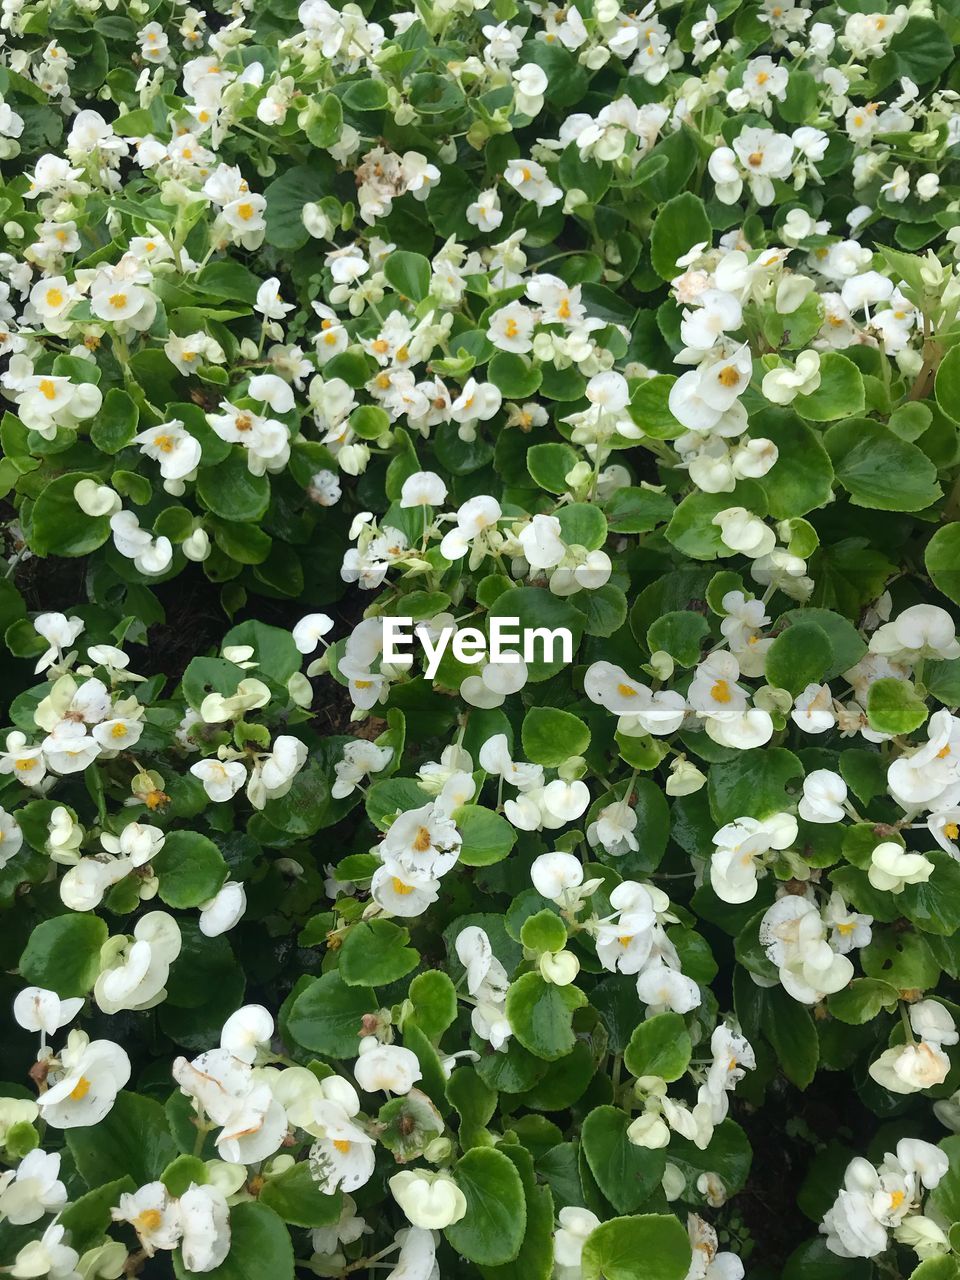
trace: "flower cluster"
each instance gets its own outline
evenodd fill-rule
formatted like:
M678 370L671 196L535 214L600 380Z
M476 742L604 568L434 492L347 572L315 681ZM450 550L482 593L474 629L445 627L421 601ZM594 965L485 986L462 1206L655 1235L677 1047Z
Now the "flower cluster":
M0 1273L65 1280L160 1274L533 1278L675 1280L854 1274L955 1280L960 1264L960 639L960 143L954 3L574 4L420 0L406 8L334 2L0 0L0 481L2 485L0 871L5 1001L13 1014L0 1093Z

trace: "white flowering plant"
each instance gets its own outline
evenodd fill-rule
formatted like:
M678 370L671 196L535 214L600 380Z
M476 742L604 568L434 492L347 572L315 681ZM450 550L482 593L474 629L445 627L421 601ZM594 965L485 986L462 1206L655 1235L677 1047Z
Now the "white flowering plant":
M4 1032L0 1050L0 1274L28 1278L383 1276L389 1280L960 1280L960 86L957 0L663 3L632 10L615 0L416 0L416 4L150 0L0 0L0 480L3 508L0 902Z

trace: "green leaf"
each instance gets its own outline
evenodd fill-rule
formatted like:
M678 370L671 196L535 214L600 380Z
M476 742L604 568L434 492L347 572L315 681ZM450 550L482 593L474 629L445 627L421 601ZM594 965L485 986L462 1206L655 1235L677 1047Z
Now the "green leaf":
M729 1196L733 1196L745 1186L750 1172L752 1155L750 1143L742 1128L732 1119L726 1118L716 1127L707 1148L702 1150L691 1141L672 1135L668 1157L682 1172L686 1180L685 1199L695 1201L699 1193L696 1185L701 1173L714 1172L721 1178Z
M838 480L848 492L853 503L858 506L891 511L919 511L933 503L940 495L936 468L919 447L901 439L882 424L867 418L851 418L830 428L823 438Z
M550 1187L538 1183L535 1176L533 1157L523 1146L503 1144L499 1149L516 1166L523 1185L526 1208L526 1224L523 1242L515 1259L495 1267L482 1267L484 1280L550 1280L553 1273L554 1202Z
M35 926L19 962L20 974L27 983L52 990L62 998L81 996L91 990L99 973L101 948L108 939L108 927L102 920L91 914L70 913L42 921Z
M636 533L650 531L669 520L674 510L674 503L668 495L654 490L630 486L618 489L607 502L604 509L610 531L616 533Z
M501 815L479 805L467 804L457 808L452 816L463 838L460 854L460 862L467 866L487 866L501 861L506 858L516 841L517 833L509 822Z
M607 536L607 524L604 514L598 507L585 503L573 503L559 508L557 515L560 525L561 537L566 544L573 546L582 546L589 550L595 550L603 546Z
M864 382L860 371L852 360L836 352L828 351L820 356L820 386L813 393L798 396L793 403L793 409L802 417L810 421L825 422L847 417L863 411L865 400Z
M879 929L874 925L872 942L859 953L865 975L886 981L901 991L913 989L927 990L935 985L940 975L940 967L928 942L922 934L895 930L887 927Z
M567 940L567 926L556 912L547 907L524 920L520 932L521 942L525 948L537 953L548 952L557 952L565 947Z
M728 508L741 506L756 515L763 517L767 510L766 495L758 483L751 480L741 480L733 492L717 494L695 491L683 499L676 509L665 531L666 539L686 557L695 560L712 560L719 556L730 556L734 554L722 541L720 527L713 523L713 518Z
M333 164L326 158L315 153L311 163L288 168L265 188L264 195L266 202L266 243L280 250L300 249L310 238L302 219L303 206L307 203L319 201L329 193Z
M515 587L502 593L489 610L489 616L510 619L512 632L515 619L521 633L537 631L538 635L534 642L534 658L527 662L529 683L535 683L548 679L569 665L564 659L564 647L562 643L553 643L548 651L539 638L544 632L569 631L575 655L583 634L585 616L570 603L555 596L543 588L529 587Z
M715 764L710 768L708 789L711 811L716 822L721 825L735 820L742 815L763 818L790 808L794 802L786 793L786 786L803 777L803 769L799 759L791 752L783 748L765 748L740 752L734 760Z
M960 603L960 523L954 521L938 529L928 543L924 555L924 562L934 586L947 597L956 603ZM955 406L960 406L960 387L958 390ZM952 352L960 358L960 348L953 348ZM958 380L960 380L960 368L958 368Z
M532 362L529 357L509 352L498 351L490 361L488 368L488 377L498 388L504 397L512 400L523 401L535 395L541 384L543 376L539 367Z
M159 896L164 903L175 908L197 907L215 897L228 876L228 868L217 846L207 837L195 832L177 830L167 834L162 850L153 861L159 877Z
M30 545L35 554L43 556L52 555L70 557L87 555L99 548L110 536L109 516L88 516L79 507L74 497L74 489L81 480L90 479L103 484L103 477L84 472L72 472L59 476L49 482L40 494L34 506L30 531Z
M799 621L793 623L774 640L766 655L765 664L766 679L772 686L786 689L795 696L803 691L807 685L821 682L830 666L833 656L833 651L829 638L820 626L813 622Z
M860 1025L872 1021L882 1009L895 1010L899 996L898 991L888 983L874 978L855 978L846 988L829 996L827 1000L827 1006L832 1016L849 1025Z
M940 850L936 850L924 854L934 865L934 870L926 883L907 885L897 899L900 910L918 928L927 933L950 937L960 931L960 864L950 855Z
M659 1076L668 1082L678 1080L685 1072L692 1054L692 1042L682 1017L668 1010L638 1024L624 1053L624 1064L633 1076Z
M764 1034L774 1049L784 1073L798 1088L805 1089L814 1078L819 1060L819 1042L813 1018L808 1008L795 1000L779 986L764 991L761 1021Z
M111 1209L118 1205L121 1194L135 1192L138 1184L128 1173L120 1178L104 1184L73 1200L60 1214L59 1222L69 1233L70 1245L79 1252L83 1252L99 1243L112 1223Z
M824 1240L816 1239L802 1245L788 1258L781 1280L871 1280L875 1273L872 1262L868 1259L856 1258L851 1259L839 1257L829 1250Z
M90 438L92 443L103 452L114 455L130 443L137 431L139 412L136 404L126 392L114 386L107 391L101 409L94 419L90 429Z
M416 302L421 302L429 294L431 275L430 261L421 254L403 250L391 252L385 259L383 270L388 282L399 294Z
M436 1040L455 1021L457 1013L456 989L450 977L441 970L427 970L414 978L410 983L408 997L413 1005L416 1024L430 1040Z
M777 464L758 481L766 494L770 515L778 520L799 517L828 503L831 499L834 471L820 434L805 424L797 414L782 409L762 411L750 417L751 436L770 439L778 448Z
M514 1035L522 1046L541 1059L552 1061L563 1057L573 1049L575 1038L572 1028L573 1012L586 1003L586 998L576 985L561 987L545 982L538 972L530 972L523 975L509 987L506 1000L506 1014Z
M618 1217L602 1223L589 1236L584 1246L581 1263L581 1280L685 1280L691 1264L692 1252L687 1232L674 1215L647 1214L633 1217Z
M359 921L351 927L344 940L339 955L339 972L344 982L353 987L385 985L402 978L419 964L419 953L407 944L410 931L389 921L375 919L370 921Z
M285 1222L295 1226L311 1228L330 1226L338 1221L342 1210L342 1197L340 1193L326 1194L321 1192L307 1161L301 1161L278 1175L267 1179L260 1193L259 1202L269 1207Z
M201 468L198 474L196 489L198 499L207 510L225 520L243 523L259 521L265 513L270 500L270 482L267 476L253 476L247 467L246 452L241 446L235 446L227 457L215 466Z
M630 1118L625 1112L613 1106L604 1105L594 1108L584 1119L581 1131L582 1149L600 1189L618 1213L630 1213L645 1203L662 1180L667 1154L661 1150L653 1150L631 1143L627 1136Z
M527 451L526 460L527 468L532 479L539 487L555 494L561 494L567 491L566 477L581 460L575 450L568 445L557 443L533 444Z
M866 707L868 720L871 728L881 733L898 734L910 733L926 721L928 712L925 702L916 692L912 684L908 681L892 677L885 677L873 682L869 688Z
M333 1057L352 1058L359 1052L359 1034L364 1014L377 1011L378 1003L374 991L362 986L348 986L337 972L328 972L313 980L295 999L288 1015L287 1028L296 1043L305 1049Z
M456 1165L453 1174L467 1201L466 1214L461 1220L445 1229L445 1235L454 1249L467 1260L485 1266L493 1266L509 1262L519 1254L526 1228L526 1205L522 1181L516 1168L507 1156L495 1149L476 1147L467 1152Z
M668 201L661 207L650 234L650 257L654 268L663 279L670 280L678 274L677 260L698 244L712 245L713 231L703 201L691 192L682 192Z
M778 619L778 628L800 622L816 624L829 637L832 653L831 663L823 678L827 680L834 679L857 664L867 651L867 646L857 629L849 620L830 610L807 606L801 609L789 610Z
M652 653L661 650L671 655L681 666L688 667L695 665L699 659L702 642L710 634L710 627L703 615L689 611L672 611L664 614L651 624L646 635L647 646Z
M293 1246L289 1232L280 1217L268 1206L255 1201L236 1204L230 1210L231 1248L224 1262L204 1274L214 1280L292 1280L295 1274ZM177 1280L189 1280L194 1273L185 1270L179 1249L173 1254L174 1270Z
M532 707L525 714L521 732L521 737L524 754L529 761L548 767L557 767L570 757L583 755L589 747L591 736L589 727L578 717L568 712L549 707Z
M152 1099L125 1090L118 1093L113 1106L106 1117L93 1126L67 1129L65 1133L66 1141L81 1176L91 1188L123 1174L129 1174L139 1186L158 1178L179 1153L168 1126L164 1108Z

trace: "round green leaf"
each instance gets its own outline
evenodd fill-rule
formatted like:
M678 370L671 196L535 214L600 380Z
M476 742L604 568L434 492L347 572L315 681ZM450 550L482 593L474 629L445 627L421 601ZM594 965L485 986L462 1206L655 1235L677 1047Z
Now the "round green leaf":
M674 1215L648 1214L639 1216L614 1218L595 1228L584 1245L581 1266L582 1280L685 1280L691 1262L692 1252L686 1230Z
M595 1179L602 1192L619 1213L630 1213L644 1204L659 1185L666 1162L666 1152L632 1144L627 1136L630 1117L618 1108L604 1104L592 1110L584 1120L581 1132L582 1148Z
M304 1049L334 1057L353 1058L359 1053L359 1035L364 1014L376 1011L378 1004L375 993L366 986L348 986L336 971L326 973L312 981L294 1000L287 1019L287 1029L291 1037Z
M389 921L375 919L370 921L359 921L351 927L344 940L339 955L339 972L344 982L351 986L365 986L386 985L406 975L419 964L419 953L407 945L409 938L408 930Z
M63 998L85 995L93 986L99 973L100 951L109 936L107 925L93 914L70 913L42 921L35 926L19 962L20 974L27 983L52 990Z
M454 1176L467 1200L466 1214L460 1221L446 1228L445 1233L451 1245L463 1257L482 1266L494 1266L506 1263L516 1257L522 1244L526 1225L526 1207L522 1182L515 1166L502 1152L492 1148L474 1148L465 1154L454 1169Z
M532 707L525 714L521 732L523 751L529 761L548 767L556 767L572 756L583 755L589 746L591 737L589 727L578 717L568 712L549 707Z
M215 896L227 878L228 868L217 846L207 837L195 832L177 830L167 834L163 848L153 862L159 877L159 897L169 906L176 908L198 907Z
M576 985L560 987L548 983L535 971L523 975L509 987L506 1002L506 1014L513 1033L522 1046L541 1059L552 1061L563 1057L573 1049L575 1039L572 1027L573 1012L586 1003L586 998Z
M815 622L797 621L776 637L766 655L765 664L766 679L772 686L785 689L794 695L800 694L807 685L820 682L831 665L833 650L828 636Z
M888 511L919 511L931 504L941 495L935 466L917 446L901 439L883 425L871 419L851 418L830 428L824 438L837 478L848 492L853 503L859 506Z
M927 545L924 557L926 569L936 588L954 602L960 603L960 523L955 522L946 525L937 530ZM958 388L956 405L960 405L960 388ZM960 358L960 349L954 349L954 353Z
M485 866L502 861L509 853L516 841L516 831L503 816L481 806L469 804L458 807L453 814L453 818L463 837L459 860L466 866Z
M692 1043L681 1015L668 1011L641 1022L634 1030L624 1054L624 1064L633 1075L640 1077L649 1075L662 1077L667 1082L675 1081L683 1075L689 1063L692 1052Z

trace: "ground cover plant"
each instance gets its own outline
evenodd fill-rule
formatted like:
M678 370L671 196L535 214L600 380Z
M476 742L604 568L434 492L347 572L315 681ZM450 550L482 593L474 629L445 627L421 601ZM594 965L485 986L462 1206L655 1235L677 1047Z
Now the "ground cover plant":
M454 0L184 4L177 0L0 0L0 485L3 535L0 796L0 1274L17 1278L384 1276L385 1280L960 1280L960 320L960 4L955 0L645 4Z

